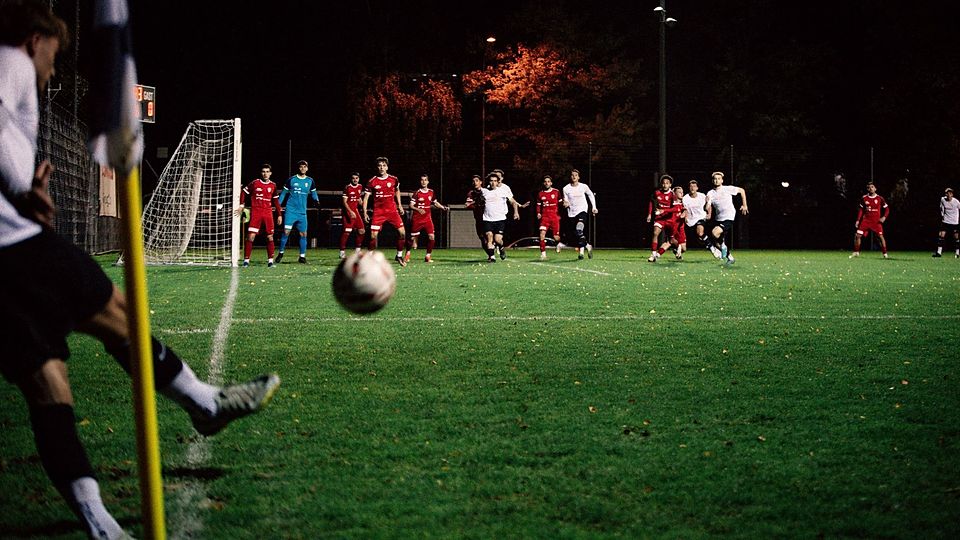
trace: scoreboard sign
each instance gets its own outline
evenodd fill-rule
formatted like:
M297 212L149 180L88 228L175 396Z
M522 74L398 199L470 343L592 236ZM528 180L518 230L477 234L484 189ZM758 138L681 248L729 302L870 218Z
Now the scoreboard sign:
M156 87L137 84L135 87L135 93L138 104L139 102L141 115L140 116L141 122L148 123L155 123L155 109Z

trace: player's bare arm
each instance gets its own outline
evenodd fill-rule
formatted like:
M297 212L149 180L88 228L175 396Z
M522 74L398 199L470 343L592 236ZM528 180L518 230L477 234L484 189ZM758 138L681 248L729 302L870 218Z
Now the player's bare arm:
M362 209L363 217L364 221L369 222L370 220L368 213L368 201L370 193L368 192L364 192L362 203Z
M742 215L746 215L749 213L746 194L745 190L742 188L738 188L738 193L742 199L742 204L740 208Z
M55 214L55 206L48 190L49 180L54 168L49 160L44 160L37 168L32 182L31 189L12 201L20 214L48 228L52 228Z
M351 220L355 218L355 214L351 208L348 202L348 197L343 195L342 200L343 198L343 204L348 216Z

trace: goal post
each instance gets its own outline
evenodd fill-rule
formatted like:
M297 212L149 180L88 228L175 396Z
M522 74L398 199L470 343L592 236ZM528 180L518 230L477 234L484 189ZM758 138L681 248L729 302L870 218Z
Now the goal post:
M179 144L161 173L158 184L144 209L142 219L145 259L147 264L236 266L239 258L240 217L233 214L239 200L242 141L240 118L229 120L197 120L189 124ZM117 264L124 263L122 255Z

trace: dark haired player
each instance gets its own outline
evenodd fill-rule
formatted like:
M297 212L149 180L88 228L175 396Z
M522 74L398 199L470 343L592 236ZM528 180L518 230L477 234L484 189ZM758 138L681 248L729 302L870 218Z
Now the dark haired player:
M362 201L362 214L367 220L368 202L372 193L374 200L374 210L372 218L369 218L370 228L370 235L369 246L371 250L377 250L378 236L384 223L388 223L394 227L398 233L397 250L395 261L401 266L406 266L403 254L406 232L400 211L401 201L397 177L388 174L389 160L385 157L377 157L376 162L378 175L371 178L367 183Z
M854 248L850 258L860 257L861 242L866 233L872 232L880 242L883 258L889 258L887 247L882 225L889 215L890 209L884 198L877 194L876 187L872 180L866 183L867 194L862 196L855 225L856 231L854 242Z

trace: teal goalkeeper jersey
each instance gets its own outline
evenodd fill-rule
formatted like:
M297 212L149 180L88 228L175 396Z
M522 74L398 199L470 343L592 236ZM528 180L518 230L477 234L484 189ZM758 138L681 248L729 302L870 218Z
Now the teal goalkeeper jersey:
M286 200L285 212L287 215L300 214L306 214L307 200L308 196L312 198L315 202L319 202L319 198L317 194L314 182L312 178L308 176L300 179L296 174L288 180L279 197L279 201L282 206Z

